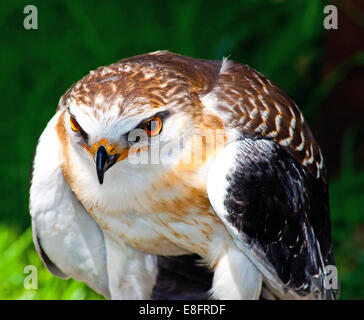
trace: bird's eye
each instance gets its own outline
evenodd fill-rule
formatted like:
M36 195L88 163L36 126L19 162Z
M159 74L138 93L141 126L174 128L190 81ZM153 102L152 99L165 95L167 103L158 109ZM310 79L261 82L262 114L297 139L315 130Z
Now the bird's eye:
M158 117L154 117L143 124L143 128L149 136L154 136L161 132L162 126L162 120Z
M80 126L74 117L71 116L70 118L70 122L71 128L74 132L80 132L81 128Z

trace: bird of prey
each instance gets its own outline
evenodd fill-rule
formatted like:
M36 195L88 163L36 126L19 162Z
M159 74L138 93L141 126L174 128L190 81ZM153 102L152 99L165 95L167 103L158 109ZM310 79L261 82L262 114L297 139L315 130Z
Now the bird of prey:
M332 248L327 181L322 153L299 108L283 91L258 72L247 66L225 58L220 61L192 58L164 51L158 51L121 60L113 64L96 69L71 86L61 98L55 114L42 133L35 152L30 192L30 208L35 246L48 269L56 276L81 280L106 297L114 299L151 299L157 286L162 296L168 294L168 281L161 285L158 279L167 269L171 282L180 270L203 266L211 275L207 297L214 299L258 299L264 293L266 297L285 299L334 299L338 290L327 286L327 266L335 266ZM182 281L172 284L178 288Z

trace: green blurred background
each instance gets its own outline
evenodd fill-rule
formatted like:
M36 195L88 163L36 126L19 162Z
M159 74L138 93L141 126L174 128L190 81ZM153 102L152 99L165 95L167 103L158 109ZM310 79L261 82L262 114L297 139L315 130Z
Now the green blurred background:
M0 2L0 77L1 103L0 134L1 139L0 178L0 299L101 299L98 295L81 283L71 280L65 281L52 276L42 264L34 248L31 237L28 204L29 169L37 140L48 121L54 113L59 99L69 86L91 70L129 56L164 49L193 57L220 59L224 56L248 64L265 75L285 90L299 105L323 149L330 182L330 197L334 246L342 292L341 299L364 299L364 29L364 1L345 0L329 2L337 6L339 13L339 29L327 31L323 26L323 8L328 3L318 0L285 0L204 1L200 0L178 1L29 1L9 0ZM25 266L31 264L39 268L38 290L26 290L23 285ZM24 6L34 4L38 10L38 30L26 30L23 26Z

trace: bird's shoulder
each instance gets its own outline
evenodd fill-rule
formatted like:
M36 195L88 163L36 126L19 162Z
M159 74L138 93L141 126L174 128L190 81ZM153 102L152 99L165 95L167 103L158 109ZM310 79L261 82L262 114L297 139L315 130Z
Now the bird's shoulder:
M200 99L206 107L211 109L223 119L227 130L234 130L239 134L253 138L264 138L276 142L301 164L308 168L311 174L317 178L321 176L326 180L326 175L321 150L309 127L296 103L281 89L264 76L247 65L226 60L222 64L220 72L215 81L213 88Z

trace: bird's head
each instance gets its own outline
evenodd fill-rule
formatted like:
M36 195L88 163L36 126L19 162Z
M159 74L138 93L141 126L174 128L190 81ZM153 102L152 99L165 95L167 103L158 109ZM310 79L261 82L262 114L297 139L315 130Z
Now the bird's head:
M92 72L70 88L61 99L59 107L64 109L64 126L74 151L82 158L84 164L96 171L99 184L103 184L107 174L114 178L115 167L131 175L135 169L139 172L163 169L176 163L179 159L191 145L191 139L195 136L200 136L208 117L202 116L203 108L196 92L202 88L193 83L189 83L189 79L178 70L146 61L142 63L119 63L106 67L102 67ZM212 119L209 125L216 122Z
M132 115L125 114L121 115L116 114L112 107L98 117L81 107L68 108L65 118L65 125L72 145L76 151L95 167L99 183L103 184L105 172L112 167L116 165L123 166L124 169L133 170L136 166L145 168L149 166L158 165L161 160L160 158L161 150L165 149L172 150L176 141L180 141L186 128L193 129L189 114L178 115L169 108L158 108L152 109L147 106L143 107L139 105L135 107L134 111L139 110ZM171 156L170 151L165 154Z

